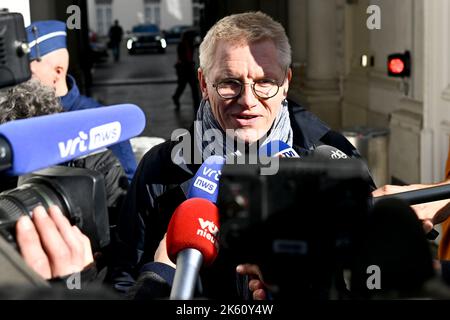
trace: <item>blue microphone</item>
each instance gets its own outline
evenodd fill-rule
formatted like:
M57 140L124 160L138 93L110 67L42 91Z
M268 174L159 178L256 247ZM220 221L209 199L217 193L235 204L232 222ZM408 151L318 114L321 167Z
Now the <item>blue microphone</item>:
M18 176L55 165L63 163L123 141L127 140L140 134L143 130L146 123L145 114L138 106L130 104L122 104L113 106L55 114L8 122L0 126L0 170L7 170L5 174Z
M280 140L274 140L265 145L260 148L259 153L260 156L272 157L295 158L300 157L298 153L290 146L286 143Z
M204 162L201 166L192 180L191 185L189 189L187 198L202 198L210 201L216 203L218 195L219 182L223 165L225 164L225 158L220 156L209 156Z

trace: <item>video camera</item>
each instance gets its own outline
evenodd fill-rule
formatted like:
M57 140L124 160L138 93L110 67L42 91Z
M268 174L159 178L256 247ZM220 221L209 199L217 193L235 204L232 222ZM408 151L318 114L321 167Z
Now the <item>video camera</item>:
M364 162L356 159L330 160L279 158L279 172L275 175L259 175L262 165L224 165L220 182L218 205L221 215L221 254L225 253L238 263L254 263L260 267L266 283L270 284L275 298L288 299L296 298L313 299L330 299L334 289L345 289L342 274L343 269L352 268L355 245L359 241L369 210L370 178ZM335 273L340 270L340 277Z
M27 39L22 15L18 13L9 13L0 11L0 88L2 88L15 85L30 79L31 75L28 56L29 51Z
M106 202L105 182L102 175L97 172L86 169L55 166L20 177L18 188L0 193L0 232L10 243L15 244L15 224L21 215L29 215L36 206L41 205L47 209L52 205L56 205L60 207L64 215L84 233L89 237L93 250L97 251L109 244L110 240L108 212ZM9 13L1 12L0 17L0 88L16 85L27 80L31 77L28 55L29 50L22 15L17 13ZM8 176L4 174L11 166L14 155L0 129L0 179L5 180ZM27 119L23 124L34 119ZM57 164L56 160L53 165Z
M55 166L19 178L18 188L0 193L0 232L10 243L15 243L15 223L20 216L30 214L34 208L40 205L47 209L53 205L57 205L72 224L77 225L84 234L90 239L93 251L98 251L108 245L110 241L108 210L106 204L106 195L104 178L99 172L80 168L71 168L60 166Z

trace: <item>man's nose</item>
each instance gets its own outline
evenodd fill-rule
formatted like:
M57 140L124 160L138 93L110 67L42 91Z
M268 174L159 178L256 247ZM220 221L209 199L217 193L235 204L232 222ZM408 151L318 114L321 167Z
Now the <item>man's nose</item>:
M244 106L249 109L252 108L257 105L258 101L258 100L253 91L251 83L245 83L243 85L241 94L238 100L238 103L243 106Z

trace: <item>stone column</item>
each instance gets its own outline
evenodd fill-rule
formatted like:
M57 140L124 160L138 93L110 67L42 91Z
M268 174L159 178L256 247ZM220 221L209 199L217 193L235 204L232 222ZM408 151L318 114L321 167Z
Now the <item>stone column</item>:
M290 84L289 97L295 101L299 102L301 100L300 96L305 84L306 72L307 50L307 0L288 0L288 35L292 50L292 66L293 76Z
M308 108L335 129L339 129L341 125L341 110L340 106L341 96L339 88L338 63L340 63L339 54L341 51L342 41L337 41L342 38L344 30L340 24L343 24L343 20L338 18L343 14L343 5L340 5L340 0L307 0L307 58L305 87L301 93L301 102Z

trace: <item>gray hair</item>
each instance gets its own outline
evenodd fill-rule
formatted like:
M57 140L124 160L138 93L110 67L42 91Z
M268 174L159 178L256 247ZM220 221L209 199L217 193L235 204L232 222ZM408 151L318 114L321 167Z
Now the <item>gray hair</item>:
M0 92L0 123L4 123L9 121L62 112L64 111L59 98L56 95L54 89L46 86L37 80L32 79Z
M205 74L207 75L210 71L214 62L214 56L218 41L223 40L233 43L252 43L263 40L272 40L278 50L279 64L284 69L290 66L291 62L291 47L285 31L281 24L262 12L246 12L248 13L235 14L227 16L218 21L207 33L199 48L199 52L200 66Z

